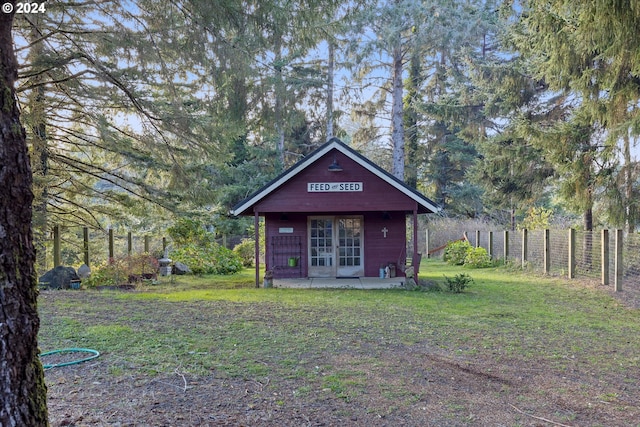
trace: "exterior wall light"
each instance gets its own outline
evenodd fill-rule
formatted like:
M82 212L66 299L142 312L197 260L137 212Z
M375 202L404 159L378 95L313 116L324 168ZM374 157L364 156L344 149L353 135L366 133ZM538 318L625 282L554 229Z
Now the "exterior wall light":
M342 168L334 157L332 164L329 165L328 170L331 172L339 172L343 170Z

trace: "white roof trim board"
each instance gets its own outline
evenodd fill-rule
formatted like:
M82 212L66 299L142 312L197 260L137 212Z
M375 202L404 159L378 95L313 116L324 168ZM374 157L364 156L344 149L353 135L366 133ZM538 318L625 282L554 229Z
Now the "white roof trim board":
M241 215L254 205L309 166L333 149L337 150L356 162L369 171L415 201L419 204L433 212L438 212L442 209L423 195L410 187L351 148L346 145L337 138L333 138L323 145L259 190L248 197L235 206L229 213L236 216Z

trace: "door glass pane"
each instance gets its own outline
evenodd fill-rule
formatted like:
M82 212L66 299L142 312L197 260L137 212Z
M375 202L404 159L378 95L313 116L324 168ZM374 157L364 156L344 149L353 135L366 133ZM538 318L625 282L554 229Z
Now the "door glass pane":
M310 233L312 237L310 242L311 248L311 259L310 261L312 266L325 266L329 267L333 265L332 238L332 227L333 223L331 219L314 219L310 221Z
M361 241L360 236L361 220L358 218L344 218L338 220L338 229L339 243L340 247L338 252L339 262L340 266L361 266Z

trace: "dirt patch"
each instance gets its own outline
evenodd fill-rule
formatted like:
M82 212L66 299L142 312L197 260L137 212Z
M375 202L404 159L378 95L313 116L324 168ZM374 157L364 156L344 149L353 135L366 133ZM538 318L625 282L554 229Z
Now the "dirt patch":
M637 424L640 419L640 380L638 372L597 373L583 360L563 359L561 369L536 356L524 358L498 354L461 355L442 348L429 339L408 343L390 339L378 341L346 334L344 347L326 349L321 353L294 361L290 371L274 367L271 359L253 361L266 366L268 374L253 374L248 370L238 377L216 369L201 375L187 373L179 367L159 374L146 374L143 370L128 366L115 354L105 350L100 358L81 364L46 370L51 426L414 426L627 426ZM239 315L226 306L213 317L211 306L204 311L197 302L179 305L183 311L170 313L164 305L162 319L154 319L158 328L186 329L197 318L197 322L236 322ZM241 315L263 322L273 317L274 307L267 304L254 304ZM99 301L95 292L73 293L73 300L87 299L98 304L116 304L112 301ZM157 302L140 300L134 302L139 312L150 313L158 309ZM53 292L47 295L48 306L69 296ZM111 310L100 312L100 322L108 323ZM311 308L306 308L308 316L319 317ZM45 320L54 313L44 313Z

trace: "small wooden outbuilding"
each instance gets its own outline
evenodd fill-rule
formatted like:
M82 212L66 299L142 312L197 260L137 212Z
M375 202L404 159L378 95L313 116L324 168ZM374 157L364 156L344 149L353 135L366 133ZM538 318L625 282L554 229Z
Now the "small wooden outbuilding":
M441 208L417 191L411 188L336 138L333 138L234 207L231 213L237 216L254 215L256 234L256 256L260 245L258 231L259 217L265 218L265 262L267 271L273 271L273 278L336 277L380 277L380 270L389 267L387 273L403 275L406 262L407 230L407 218L413 218L413 253L418 254L417 240L418 214L438 212ZM256 261L256 287L260 282L259 271L260 265Z

